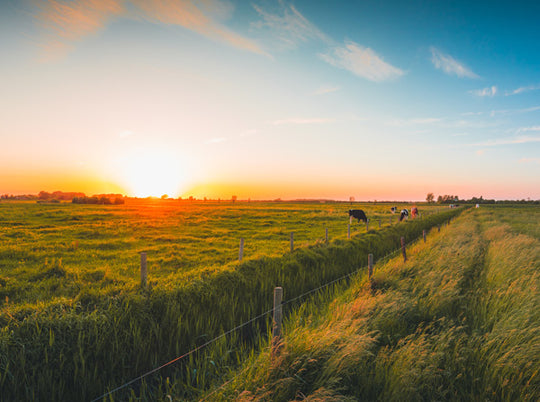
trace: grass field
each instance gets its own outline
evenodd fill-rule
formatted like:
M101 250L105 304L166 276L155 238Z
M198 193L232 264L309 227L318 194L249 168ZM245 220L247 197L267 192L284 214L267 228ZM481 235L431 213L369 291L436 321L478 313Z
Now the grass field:
M445 222L461 212L440 207L420 208L424 218L398 224L396 214L391 227L389 205L360 205L371 219L369 234L363 224L353 226L351 240L347 240L348 204L280 203L193 204L156 202L121 206L96 206L65 204L0 203L0 250L2 306L0 313L0 385L7 400L57 400L90 399L155 367L269 309L273 286L286 286L289 299L350 273L365 264L369 252L380 258L398 248L401 236L410 241L421 236L423 230ZM213 348L214 358L198 357L175 370L160 373L164 379L168 375L185 385L181 398L193 398L222 376L222 370L243 360L253 345L265 337L267 326L264 320L243 329L232 344L220 343ZM148 251L150 289L139 287L139 251ZM239 237L246 238L245 262L237 262ZM289 252L290 231L295 233L295 252ZM155 399L164 386L152 389L149 400ZM325 228L329 228L330 244L323 243ZM135 384L134 392L143 392L145 388Z
M242 369L221 379L221 383L230 382L208 394L206 400L275 401L305 400L314 401L344 401L367 400L393 401L446 400L469 401L538 401L540 396L540 242L537 229L540 222L537 208L482 208L468 210L442 233L432 232L426 244L420 242L412 248L406 264L399 257L376 267L372 282L359 275L350 287L338 288L303 306L293 314L285 326L285 334L280 354L271 360L267 347L247 361ZM168 390L181 401L182 386Z
M8 301L14 304L44 302L59 297L74 298L84 289L97 289L112 293L136 287L139 282L139 252L147 252L151 283L155 286L166 286L176 280L186 280L201 269L215 270L237 261L240 237L245 239L244 259L255 259L265 256L279 256L290 250L290 232L294 232L295 248L323 241L328 227L330 239L346 239L349 203L193 203L157 200L140 202L131 201L127 205L115 206L76 205L71 203L45 204L18 202L0 202L0 306ZM390 214L390 205L355 204L367 212L373 229L379 229L379 217L383 227L389 226L391 217L396 224L399 216ZM353 222L351 236L366 232L366 225ZM439 206L421 206L420 211L425 213L444 209Z

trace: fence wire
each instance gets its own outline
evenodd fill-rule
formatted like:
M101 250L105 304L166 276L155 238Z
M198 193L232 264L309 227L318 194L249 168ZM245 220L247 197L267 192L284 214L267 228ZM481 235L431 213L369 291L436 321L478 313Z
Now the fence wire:
M228 335L248 325L273 312L274 308L269 310L227 331L182 355L127 382L115 388L92 400L91 402L102 400L106 397L139 381L150 375L155 373L166 367L171 365L189 356ZM309 295L315 293L336 283L344 280L369 267L365 265L349 273L293 298L282 302L282 306L289 304L304 298ZM378 259L376 263L384 262L396 257L396 255L402 252L402 245L400 247ZM223 384L202 400L205 401L208 397L239 376L242 372ZM423 237L420 236L404 244L405 248L419 241Z

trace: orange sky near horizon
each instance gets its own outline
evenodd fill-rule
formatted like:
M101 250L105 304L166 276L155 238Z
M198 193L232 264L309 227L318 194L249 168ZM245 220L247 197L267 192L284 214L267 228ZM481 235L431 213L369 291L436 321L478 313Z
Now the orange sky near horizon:
M439 2L345 2L338 6L309 0L254 2L222 0L199 1L117 0L0 0L0 79L0 194L36 194L40 191L83 192L87 194L119 193L140 197L168 195L172 197L267 199L403 200L424 200L427 193L496 199L540 199L540 51L535 6L519 2L458 2L450 6Z

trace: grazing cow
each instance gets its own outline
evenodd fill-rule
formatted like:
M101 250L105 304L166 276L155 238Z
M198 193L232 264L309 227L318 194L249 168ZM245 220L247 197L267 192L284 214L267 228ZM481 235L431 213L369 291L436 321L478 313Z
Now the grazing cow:
M397 207L393 206L395 207L391 207L391 211L393 214L397 212Z
M416 218L418 215L418 211L417 207L413 207L411 210L411 212L412 218Z
M401 222L405 217L408 217L409 213L407 209L402 209L400 215L399 221Z
M361 220L367 223L367 218L363 210L354 209L350 210L349 211L349 215L350 219L354 218L359 220L358 221L359 223Z

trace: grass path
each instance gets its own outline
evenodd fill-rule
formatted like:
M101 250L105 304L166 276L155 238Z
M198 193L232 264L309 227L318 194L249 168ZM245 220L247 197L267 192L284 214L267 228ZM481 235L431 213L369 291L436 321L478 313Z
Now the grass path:
M440 234L432 232L426 245L419 243L410 250L410 259L404 264L399 257L377 268L372 283L361 277L346 291L326 296L326 305L322 300L304 305L285 325L285 335L280 356L271 360L268 352L253 357L232 381L209 396L208 400L273 401L353 401L357 400L412 401L432 400L495 401L535 401L540 399L540 241L534 236L519 233L516 228L502 221L500 211L469 210Z

